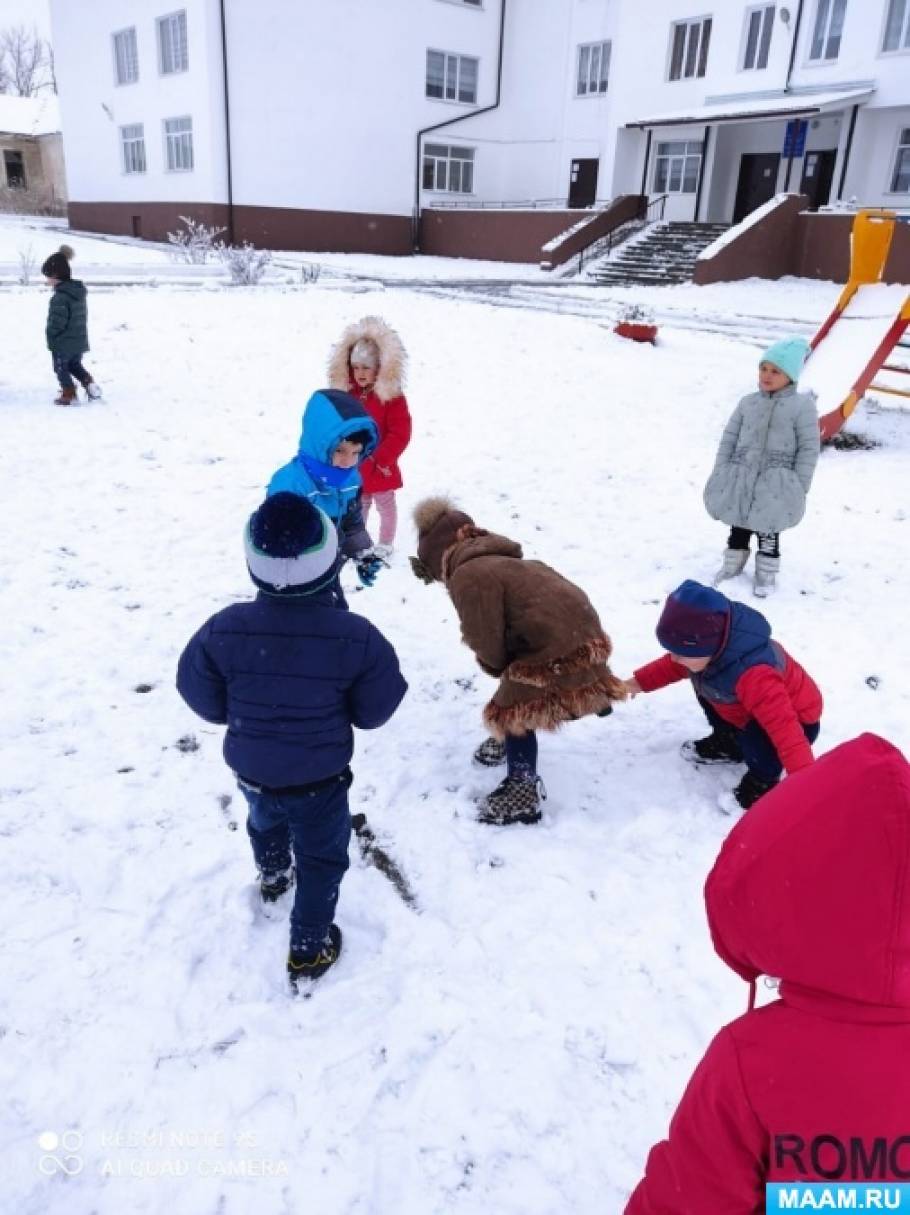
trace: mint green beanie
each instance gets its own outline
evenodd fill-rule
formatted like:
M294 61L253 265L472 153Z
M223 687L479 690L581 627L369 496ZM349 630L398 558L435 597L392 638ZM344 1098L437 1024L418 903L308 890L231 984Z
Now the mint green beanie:
M761 356L759 361L771 363L790 378L793 383L797 382L811 348L805 338L797 337L779 340L768 348Z

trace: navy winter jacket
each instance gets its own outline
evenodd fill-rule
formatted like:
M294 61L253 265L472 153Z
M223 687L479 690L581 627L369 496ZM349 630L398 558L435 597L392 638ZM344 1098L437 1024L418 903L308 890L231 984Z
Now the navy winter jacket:
M372 729L383 725L393 714L407 690L393 647L369 621L337 606L331 589L312 596L283 598L260 592L255 601L231 605L210 618L188 643L178 663L177 689L189 706L206 721L228 725L223 747L226 762L239 775L252 782L275 788L315 782L339 773L350 762L353 751L353 728Z
M89 350L87 330L87 290L80 280L64 280L57 284L51 296L46 327L47 348L54 354L67 355L81 355Z

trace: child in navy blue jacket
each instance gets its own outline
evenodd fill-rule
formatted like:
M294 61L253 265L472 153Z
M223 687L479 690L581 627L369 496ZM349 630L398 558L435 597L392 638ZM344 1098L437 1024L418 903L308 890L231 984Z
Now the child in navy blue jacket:
M339 958L342 932L333 921L341 881L347 868L351 825L347 794L352 778L353 728L372 729L382 726L397 709L407 689L393 647L371 623L341 607L335 590L340 561L336 529L322 510L300 495L281 491L265 501L250 519L244 535L248 570L259 591L255 601L233 604L214 615L190 640L179 660L176 687L189 706L206 721L227 725L223 754L250 806L247 827L259 873L262 899L270 903L286 892L297 878L287 967L291 983L317 978Z

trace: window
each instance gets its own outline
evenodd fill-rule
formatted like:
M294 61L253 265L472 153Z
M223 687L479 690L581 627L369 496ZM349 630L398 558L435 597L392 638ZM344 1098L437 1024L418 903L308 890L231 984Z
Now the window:
M656 151L654 179L654 191L658 193L692 193L696 192L701 163L702 151L702 142L673 141L675 142L658 143Z
M26 189L26 181L23 155L20 151L4 150L4 161L6 173L6 184L11 189Z
M759 70L767 67L776 8L772 4L756 8L748 9L746 13L745 41L742 64L743 70Z
M611 42L600 42L592 44L579 45L578 52L576 95L581 96L596 94L602 94L607 91L611 53Z
M817 61L832 61L837 59L839 54L847 0L818 0L815 25L810 47L809 59Z
M144 173L146 169L146 161L143 124L132 124L120 128L120 132L124 173Z
M467 103L476 103L477 95L478 59L436 51L428 50L426 69L426 96L430 97Z
M892 178L890 186L890 193L910 193L910 127L901 130Z
M166 163L168 171L188 171L193 169L193 148L192 119L188 117L165 119L164 125L166 148Z
M429 190L468 193L473 192L474 149L433 144L428 144L424 146L423 169L423 188Z
M708 17L702 19L673 23L671 27L671 47L669 77L670 81L705 76L712 23L712 18Z
M116 84L122 85L137 82L139 77L138 66L138 57L136 31L134 27L113 34L113 38Z
M170 74L188 70L188 52L186 14L184 10L158 19L159 66L161 74Z
M887 52L910 49L910 0L890 0L882 49Z

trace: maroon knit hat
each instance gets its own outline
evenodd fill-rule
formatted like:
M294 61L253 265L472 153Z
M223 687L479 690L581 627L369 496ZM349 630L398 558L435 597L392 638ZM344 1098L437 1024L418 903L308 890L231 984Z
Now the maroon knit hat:
M656 628L657 638L663 648L671 653L689 657L712 657L722 648L727 632L730 608L730 601L718 591L692 580L686 580L669 595Z

